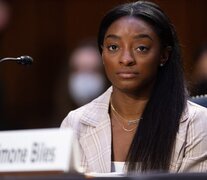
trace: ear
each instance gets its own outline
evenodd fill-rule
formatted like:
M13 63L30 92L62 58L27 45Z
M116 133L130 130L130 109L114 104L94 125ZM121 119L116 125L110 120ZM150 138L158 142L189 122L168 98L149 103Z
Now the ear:
M164 48L161 55L160 62L160 66L164 66L165 64L168 60L172 50L172 47L170 46L168 46Z

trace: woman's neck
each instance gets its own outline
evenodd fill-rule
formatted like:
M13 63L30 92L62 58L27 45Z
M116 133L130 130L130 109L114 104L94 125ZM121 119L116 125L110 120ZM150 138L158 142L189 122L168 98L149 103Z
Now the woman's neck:
M142 115L147 103L149 99L149 96L145 94L141 95L135 95L131 93L129 93L123 92L115 88L113 88L113 91L111 97L111 102L113 105L113 106L120 115L126 119L133 119L140 118Z

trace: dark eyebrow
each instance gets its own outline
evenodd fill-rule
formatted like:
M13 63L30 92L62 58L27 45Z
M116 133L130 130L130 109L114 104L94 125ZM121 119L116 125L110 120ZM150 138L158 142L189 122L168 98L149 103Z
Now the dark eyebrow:
M154 40L147 34L140 34L138 35L137 35L133 38L136 39L140 39L147 38L151 40L152 41ZM122 38L118 36L113 34L110 34L105 37L106 39L110 38L115 39L120 39Z
M133 38L138 39L147 38L151 40L152 41L154 40L147 34L140 34L136 36Z
M105 37L106 39L110 38L115 39L122 39L118 36L113 34L110 34Z

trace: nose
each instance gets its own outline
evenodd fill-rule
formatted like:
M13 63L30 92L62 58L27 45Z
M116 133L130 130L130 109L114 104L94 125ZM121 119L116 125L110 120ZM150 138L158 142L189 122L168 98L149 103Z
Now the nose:
M122 64L126 66L131 66L135 64L135 60L133 54L130 50L126 50L121 54L120 61L119 60L120 64Z

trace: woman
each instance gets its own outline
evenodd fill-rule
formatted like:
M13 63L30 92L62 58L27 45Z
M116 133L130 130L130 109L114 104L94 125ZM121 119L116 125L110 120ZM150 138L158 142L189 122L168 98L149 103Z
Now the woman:
M168 18L160 8L154 3L142 1L125 4L116 7L107 13L101 23L98 36L98 44L107 76L113 85L105 93L90 103L74 111L70 112L62 123L61 127L72 127L77 134L81 148L81 158L82 166L85 167L86 172L93 172L104 173L116 171L134 172L160 171L173 172L191 172L195 171L202 172L207 170L207 135L206 131L207 123L207 111L203 108L187 101L180 58L180 50L175 31Z

